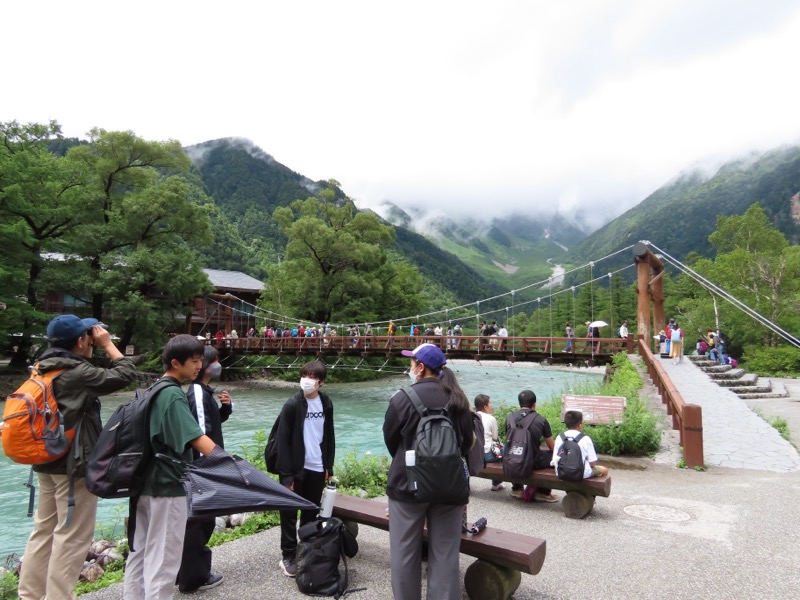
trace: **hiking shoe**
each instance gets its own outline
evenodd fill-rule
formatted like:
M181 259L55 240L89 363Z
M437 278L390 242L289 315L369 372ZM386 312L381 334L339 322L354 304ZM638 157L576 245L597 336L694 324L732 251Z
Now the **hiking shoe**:
M212 589L216 587L222 583L224 579L223 575L211 573L210 574L207 580L203 585L199 586L198 590L201 591Z
M297 573L297 567L296 562L294 558L285 558L280 561L280 566L284 574L289 577L295 577Z
M503 483L499 483L501 484L491 486L491 491L501 491L507 488L506 487Z
M547 495L543 494L537 493L533 496L535 501L552 503L558 502L560 499L559 497L552 494Z
M513 488L510 494L511 496L517 498L521 498L523 493L524 489L519 489L517 490Z

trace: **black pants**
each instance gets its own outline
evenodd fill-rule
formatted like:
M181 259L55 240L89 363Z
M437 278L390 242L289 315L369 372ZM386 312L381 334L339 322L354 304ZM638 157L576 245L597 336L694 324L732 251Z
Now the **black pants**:
M323 490L325 486L325 472L319 472L304 470L302 480L294 480L294 489L295 493L319 506ZM280 511L281 541L281 549L283 558L295 558L297 546L297 510L290 511ZM300 515L300 526L310 522L317 518L319 510L301 510Z
M551 468L550 463L552 459L552 451L548 450L546 451L542 450L538 450L534 462L534 469ZM551 488L545 488L537 487L536 492L546 495L551 494ZM523 488L523 485L514 483L512 486L512 490L518 490Z
M185 536L182 554L182 561L177 577L177 583L181 592L186 592L195 590L207 582L211 572L212 551L206 546L215 528L215 517L187 520Z

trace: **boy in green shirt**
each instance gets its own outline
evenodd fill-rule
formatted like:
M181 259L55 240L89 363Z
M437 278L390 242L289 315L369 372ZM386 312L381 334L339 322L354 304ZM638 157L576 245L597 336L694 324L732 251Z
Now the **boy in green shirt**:
M123 597L127 600L159 600L172 598L177 574L180 566L187 513L187 506L184 489L180 481L182 470L174 464L155 458L147 468L142 494L135 503L135 530L132 548L126 563ZM187 398L180 386L184 382L194 380L200 371L204 350L203 344L191 335L178 335L169 340L165 347L162 360L165 371L163 378L171 378L176 384L162 390L152 402L149 424L149 435L153 450L187 462L192 462L192 448L203 454L210 454L215 447L214 442L202 432L190 411Z

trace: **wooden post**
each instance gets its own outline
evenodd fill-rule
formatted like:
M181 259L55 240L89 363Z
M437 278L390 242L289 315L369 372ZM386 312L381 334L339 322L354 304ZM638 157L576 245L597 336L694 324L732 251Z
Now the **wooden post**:
M682 415L682 441L684 460L688 468L700 467L704 467L703 443L702 409L699 405L693 404L687 404L683 406Z
M637 335L644 338L650 348L652 338L650 331L650 303L648 287L650 276L650 266L646 261L636 257L637 271L637 286L638 292L637 315Z
M650 251L646 244L638 241L633 247L634 261L637 266L637 284L638 296L637 334L646 340L648 347L652 347L653 334L664 321L662 275L664 267L660 259ZM650 328L650 304L652 300L653 306L653 329Z

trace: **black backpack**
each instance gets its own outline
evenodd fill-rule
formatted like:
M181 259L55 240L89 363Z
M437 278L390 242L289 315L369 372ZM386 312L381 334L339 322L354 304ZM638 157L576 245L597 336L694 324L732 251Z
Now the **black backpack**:
M578 442L585 436L581 433L574 437L568 437L562 432L560 435L562 442L558 452L558 460L556 470L556 474L558 478L566 481L578 482L584 480L584 470L585 466L583 454Z
M93 494L102 498L112 498L135 497L139 495L143 484L145 471L154 455L149 438L149 419L152 402L163 389L172 386L180 387L171 379L162 379L146 390L137 390L134 400L117 408L101 431L96 444L89 458L86 469L86 487Z
M538 449L534 442L532 433L529 428L538 415L534 410L519 416L514 425L507 433L503 457L503 473L508 478L525 478L529 477L534 468L535 460Z
M355 538L340 519L332 517L318 519L300 527L298 533L299 540L297 558L297 573L295 578L299 591L307 595L341 597L348 585L347 557L353 558L358 550L358 544ZM344 564L344 576L340 574L339 568L340 558Z
M275 421L268 437L268 440L265 449L264 457L266 468L269 473L278 474L277 463L278 459L277 440L277 436L280 420L280 413Z
M468 452L467 459L468 472L472 476L478 475L485 465L484 441L485 433L483 422L481 418L477 413L472 413L474 440L474 444Z
M462 457L457 433L446 409L431 409L426 407L412 387L402 388L421 417L417 426L414 445L416 466L408 469L416 491L416 498L421 502L452 505L464 505L468 503L469 495L469 475L466 463Z

